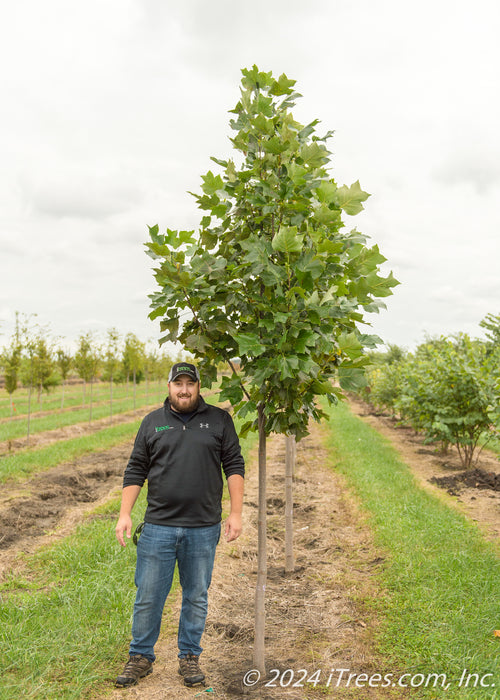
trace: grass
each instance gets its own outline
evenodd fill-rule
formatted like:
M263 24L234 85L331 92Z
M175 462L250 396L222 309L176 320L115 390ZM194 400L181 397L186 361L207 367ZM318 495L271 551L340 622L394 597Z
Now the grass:
M470 697L475 700L500 698L500 640L494 637L494 630L500 628L500 560L494 546L485 541L477 526L437 497L421 488L388 441L360 419L352 415L347 406L340 405L331 410L328 444L332 455L332 466L344 474L358 495L370 518L377 542L387 553L387 562L380 579L381 597L368 602L383 622L378 641L381 653L394 668L413 674L445 673L450 684L449 690L420 691L424 697ZM458 684L464 670L473 675L467 688ZM482 677L489 687L479 687Z
M33 435L37 433L80 423L89 423L90 415L89 397L87 396L86 406L82 406L81 395L81 389L79 389L79 396L73 395L69 397L64 409L60 410L60 399L47 401L43 408L43 414L39 415L34 409L30 419L30 434ZM125 387L119 387L114 396L113 403L113 417L119 414L152 405L159 405L163 399L157 400L150 385L147 392L144 386L138 385L135 401L130 389L128 393ZM12 440L27 437L27 413L19 413L12 419L4 419L0 424L0 441ZM109 399L101 387L98 397L94 396L92 407L92 421L110 417L110 406Z
M114 528L119 501L115 499L107 508L115 512L108 516L102 512L81 525L71 537L26 559L22 575L11 577L0 589L0 634L3 667L0 698L75 699L90 697L91 688L104 681L111 681L126 656L130 631L130 619L135 591L132 584L136 549L130 544L123 550L114 539ZM135 512L141 512L141 502Z
M64 411L38 417L34 413L30 422L30 436L38 433L81 423L89 423L89 407ZM25 438L27 434L27 421L23 419L4 423L0 427L0 440L2 441ZM98 404L93 406L92 413L92 423L97 420L110 417L109 405ZM113 418L122 413L134 410L132 399L123 399L119 404L114 406ZM136 408L141 409L151 403L151 396L146 402L146 397L141 397L136 399Z
M90 397L90 384L87 385L84 399L83 383L67 384L64 389L64 411L79 408L85 409L88 417ZM36 389L32 390L31 406L32 418L40 411L52 411L60 413L63 394L62 386L57 386L48 393L43 392L41 406L38 401ZM162 401L166 390L166 383L149 382L147 388L145 382L136 385L136 399L152 403ZM113 412L125 409L119 407L121 402L126 402L133 409L133 385L113 383ZM107 406L109 415L110 387L109 382L98 382L93 384L92 399L94 408L101 403ZM15 409L14 418L19 420L28 413L28 389L17 389L13 396L13 401ZM0 390L0 419L11 418L10 398L5 390Z

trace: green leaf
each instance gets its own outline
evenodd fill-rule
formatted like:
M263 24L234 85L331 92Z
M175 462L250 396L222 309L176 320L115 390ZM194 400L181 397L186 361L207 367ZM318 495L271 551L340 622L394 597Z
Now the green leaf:
M344 354L351 359L355 359L360 357L363 353L363 347L355 333L342 333L338 339L338 346L340 351Z
M337 193L337 186L334 181L322 181L316 190L316 195L319 201L323 203L329 204L335 201L335 197Z
M273 154L278 155L282 153L290 148L290 141L284 141L278 136L274 136L268 140L262 142L262 146L265 152Z
M292 355L285 357L283 356L278 358L278 366L281 373L280 377L281 381L287 378L292 378L296 377L297 372L299 364L297 357Z
M266 348L260 341L259 337L255 334L249 333L241 333L236 335L235 339L238 344L240 355L243 355L252 357L256 357L265 352Z
M262 89L268 87L273 83L272 72L265 73L259 71L258 67L254 64L252 69L242 69L242 75L244 76L242 80L242 85L247 88L254 89Z
M202 189L204 193L210 196L214 194L219 190L222 190L224 185L222 179L220 175L215 176L210 170L208 173L202 177L203 182Z
M270 90L270 94L277 96L288 95L292 93L292 88L296 83L296 81L288 79L286 75L282 74L279 79L274 81L271 86Z
M316 340L316 334L310 331L304 329L300 331L298 337L294 341L294 348L297 353L305 353L307 347L314 347Z
M213 249L216 245L218 240L217 234L210 230L203 230L201 233L201 241L204 246L209 250Z
M297 253L301 252L304 238L303 234L297 234L297 226L281 226L279 230L272 240L272 246L275 251L287 253Z
M178 331L179 325L179 321L177 317L175 318L163 318L160 323L160 330L163 332L168 331L171 338L176 338Z
M351 391L355 392L366 386L367 383L364 370L361 368L342 367L342 365L338 368L339 383L341 388L347 391Z
M361 202L365 201L370 195L362 190L358 180L349 187L345 186L342 186L337 189L336 200L336 204L341 208L349 215L355 215L362 211L364 208Z
M323 203L315 210L314 215L315 219L321 224L328 225L335 224L339 224L341 219L340 210L338 209L331 209L328 205Z
M229 377L226 376L222 378L221 389L219 397L220 402L229 400L232 405L235 405L241 401L243 397L243 390L240 382L238 378L233 376Z
M211 346L211 340L206 336L202 334L191 334L184 341L186 348L192 351L197 351L200 353L204 353L207 348Z
M307 144L302 147L300 152L300 156L304 162L306 164L313 168L317 168L324 164L328 161L328 152L325 146L321 145L314 141L313 143Z
M331 383L327 380L321 380L315 379L311 386L312 391L316 394L322 395L332 393L334 393L334 388Z

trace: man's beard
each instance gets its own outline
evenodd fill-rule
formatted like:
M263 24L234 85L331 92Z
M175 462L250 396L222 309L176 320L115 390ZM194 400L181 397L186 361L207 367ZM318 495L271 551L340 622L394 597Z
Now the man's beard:
M179 397L173 397L169 391L169 401L171 406L173 410L179 413L189 413L195 411L198 406L199 400L199 393L196 393L196 395L192 394L189 401L179 401Z

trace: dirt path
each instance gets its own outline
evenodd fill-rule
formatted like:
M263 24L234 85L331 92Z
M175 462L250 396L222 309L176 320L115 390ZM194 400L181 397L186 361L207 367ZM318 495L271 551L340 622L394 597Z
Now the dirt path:
M0 493L0 521L2 525L0 532L0 582L3 573L12 566L19 552L29 553L46 543L53 542L69 533L81 520L84 514L93 509L102 501L106 501L121 485L125 466L132 447L128 442L108 450L83 456L72 462L68 462L21 482L3 484Z
M339 476L326 467L327 455L321 444L321 428L314 424L311 436L298 444L296 477L294 489L294 516L296 571L290 574L284 573L284 437L272 437L268 443L268 579L266 587L266 639L268 669L293 670L295 682L300 682L302 668L310 674L320 670L318 688L303 681L303 688L281 688L278 680L275 687L266 688L263 680L252 689L243 686L244 673L252 669L253 615L257 560L257 474L255 453L246 481L244 531L238 542L219 544L210 596L209 616L203 642L202 665L207 675L207 684L216 692L213 696L200 687L189 689L184 687L177 672L176 628L180 606L180 593L175 597L172 614L166 621L156 650L157 656L154 673L127 691L127 697L154 700L162 698L214 697L220 700L246 695L260 699L322 697L332 669L345 668L370 674L384 671L375 657L370 642L376 623L357 601L374 591L373 573L383 562L383 555L375 550L368 530ZM364 696L364 690L356 689L355 698L395 697L376 693ZM112 698L124 698L124 690L114 690ZM289 682L291 671L283 679ZM334 675L331 685L338 680Z
M351 398L350 403L353 412L367 422L388 439L397 450L405 463L409 465L421 485L478 523L486 538L500 544L500 460L495 454L484 450L480 453L477 468L464 471L456 450L452 447L446 455L438 453L434 446L424 444L423 437L410 428L397 425L395 420L387 415L374 413L369 405Z

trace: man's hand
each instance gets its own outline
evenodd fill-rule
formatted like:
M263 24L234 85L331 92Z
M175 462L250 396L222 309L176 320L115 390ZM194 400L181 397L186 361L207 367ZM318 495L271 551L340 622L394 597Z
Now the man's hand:
M227 542L233 541L240 536L242 529L242 521L241 516L243 503L244 483L244 478L238 474L228 476L227 481L230 498L230 514L225 523L225 534Z
M132 530L132 525L131 512L141 490L141 487L137 485L131 485L123 488L122 493L122 499L119 517L115 530L116 536L120 544L125 547L124 535L125 531L129 540L131 538Z
M242 525L241 516L238 514L230 514L225 522L225 535L227 543L236 539L240 536L242 529Z
M119 542L123 547L127 545L124 539L124 534L126 531L127 538L130 539L132 531L132 518L128 515L121 515L117 523L115 533L116 531L116 536Z

